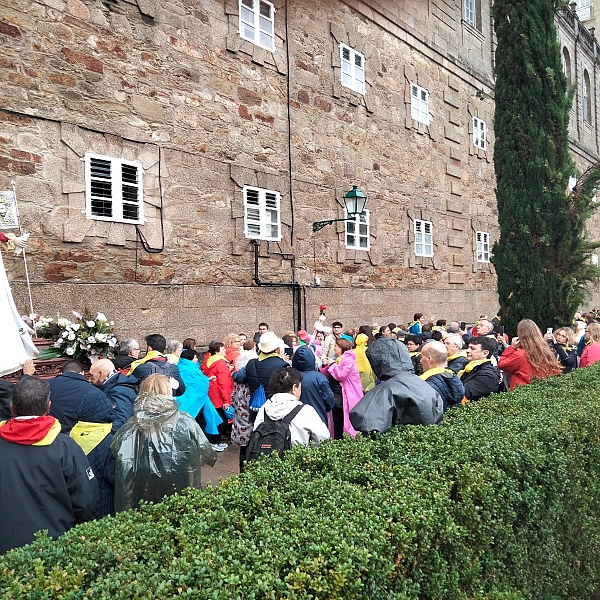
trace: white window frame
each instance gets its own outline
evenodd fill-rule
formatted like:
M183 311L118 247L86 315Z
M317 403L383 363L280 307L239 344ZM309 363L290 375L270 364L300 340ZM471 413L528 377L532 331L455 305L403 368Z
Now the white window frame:
M598 267L599 263L599 259L598 254L592 253L590 257L591 265L595 267Z
M244 186L242 191L243 195L244 213L244 233L246 238L270 241L281 241L281 196L279 192L251 186ZM273 227L276 227L276 236L273 231Z
M481 149L486 150L487 146L487 127L486 122L475 116L472 117L473 131L473 142L474 146Z
M368 210L364 210L362 214L355 215L354 218L347 220L345 224L345 247L349 249L365 251L370 251L370 214ZM348 240L349 236L354 236L354 242L352 245ZM361 233L360 228L366 226L366 233ZM361 240L365 240L365 245L361 245ZM345 217L348 218L346 210L345 212Z
M239 28L238 32L240 37L271 52L275 52L275 8L273 4L267 0L239 0ZM265 43L262 38L262 34L271 37L271 44ZM261 13L261 8L268 7L270 14L268 17ZM270 30L266 29L264 24L270 24Z
M464 0L464 19L468 24L474 28L476 28L477 24L476 15L476 0Z
M413 224L414 234L414 252L416 256L433 257L434 248L433 245L433 222L420 219L415 219Z
M354 49L340 42L340 51L341 71L340 76L342 86L346 87L360 94L365 94L365 57ZM349 56L346 58L344 55L345 50ZM358 60L361 66L357 65Z
M571 175L569 178L568 185L568 192L571 193L577 184L577 180L578 181L576 177Z
M411 117L415 120L426 125L430 125L429 108L429 91L421 87L416 84L411 82L410 85L411 107Z
M135 224L144 224L143 180L143 169L140 162L127 160L86 152L84 156L86 215L86 219ZM92 171L92 161L104 161L110 163L110 177L103 177L99 175L97 169L95 175ZM112 212L110 216L94 213L94 202L101 202L104 200L110 203ZM135 168L137 172L137 182L123 180L123 165ZM96 182L101 185L110 185L109 195L92 194L92 182ZM138 218L134 219L124 216L124 209L129 205L137 205L138 211ZM133 189L137 189L137 202L133 202L124 197L124 187L130 188L130 193Z
M591 17L591 0L576 0L576 9L577 15L580 21L588 21Z
M476 258L477 262L486 263L490 263L490 248L489 233L481 231L476 231Z

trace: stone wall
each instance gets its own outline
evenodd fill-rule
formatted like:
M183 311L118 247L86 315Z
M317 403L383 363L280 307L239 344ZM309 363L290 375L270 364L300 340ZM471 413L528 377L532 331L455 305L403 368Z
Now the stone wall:
M243 185L253 185L281 192L282 242L260 244L259 277L266 282L298 281L304 288L307 323L312 323L321 302L346 323L411 319L413 311L466 321L496 310L494 268L475 259L475 231L489 231L492 245L498 236L493 167L492 35L489 2L477 2L479 30L461 20L460 3L439 0L399 2L385 1L275 2L276 51L271 53L239 37L237 0L122 0L110 3L93 0L39 0L16 4L3 2L0 37L0 190L15 179L24 229L32 233L28 258L36 311L49 314L87 307L109 313L124 334L163 330L170 336L218 337L231 328L249 331L264 319L279 331L293 327L295 313L290 289L254 287L254 247L244 235ZM144 170L145 223L137 231L134 225L86 219L83 157L87 151L140 162ZM369 194L370 251L346 250L343 223L312 233L313 221L343 217L342 196L354 184ZM364 54L366 64L366 94L360 95L340 85L340 42ZM433 259L414 256L413 219L432 221L435 247ZM409 85L412 81L430 92L430 126L411 119ZM8 257L5 262L20 307L27 306L22 261ZM473 146L472 116L485 120L488 127L487 151Z

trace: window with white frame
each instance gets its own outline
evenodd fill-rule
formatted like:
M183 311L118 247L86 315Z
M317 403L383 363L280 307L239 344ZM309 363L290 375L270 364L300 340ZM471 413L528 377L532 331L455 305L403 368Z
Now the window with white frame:
M244 232L246 238L270 241L281 241L280 207L280 194L279 192L248 186L244 186L243 190L244 208Z
M591 19L591 0L576 0L576 10L578 17L581 21L585 21Z
M370 234L369 211L365 209L362 214L357 215L351 220L347 220L346 223L345 244L347 249L363 250L367 251L370 250Z
M568 186L568 191L569 193L572 192L575 187L577 183L577 179L575 176L571 176L569 177Z
M365 60L364 56L355 50L349 47L344 44L340 44L341 70L341 81L342 85L364 95L365 91Z
M433 237L432 224L431 222L418 219L414 219L414 233L415 255L420 256L433 257Z
M473 140L474 146L485 150L487 146L486 123L477 117L473 117Z
M143 224L143 200L142 167L140 163L91 153L86 153L84 157L86 197L86 217L90 219L137 224Z
M464 20L470 25L476 29L477 24L476 17L476 4L475 0L464 0Z
M489 232L476 231L476 250L477 262L481 262L490 263Z
M257 45L271 51L275 51L274 17L275 13L275 9L273 4L265 0L239 0L239 33L242 38L252 42Z
M411 98L411 117L419 122L429 125L429 92L425 89L413 83L410 84Z
M591 254L591 262L592 266L598 267L599 261L598 254L594 254Z

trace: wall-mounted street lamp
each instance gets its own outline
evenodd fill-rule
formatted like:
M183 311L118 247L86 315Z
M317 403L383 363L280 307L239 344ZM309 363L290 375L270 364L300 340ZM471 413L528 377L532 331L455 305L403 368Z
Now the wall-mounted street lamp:
M358 189L358 186L354 185L352 190L346 193L343 199L345 203L347 218L332 219L315 222L312 225L313 232L317 232L326 226L336 222L354 220L356 216L364 213L367 197L368 196Z

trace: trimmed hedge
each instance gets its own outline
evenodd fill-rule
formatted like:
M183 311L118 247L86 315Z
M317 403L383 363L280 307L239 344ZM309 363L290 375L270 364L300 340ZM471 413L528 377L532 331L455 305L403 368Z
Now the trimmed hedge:
M449 413L441 427L402 427L380 436L326 443L317 449L296 448L282 461L275 457L257 462L245 473L204 492L189 490L164 502L78 526L56 541L41 536L34 544L0 557L0 592L2 598L172 598L182 596L211 599L427 599L520 600L527 599L590 599L600 581L600 393L598 386L600 367L590 367L475 403Z

